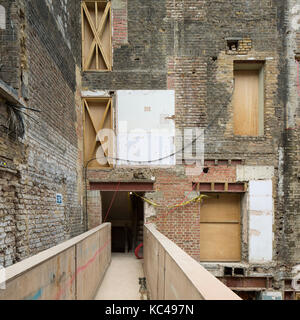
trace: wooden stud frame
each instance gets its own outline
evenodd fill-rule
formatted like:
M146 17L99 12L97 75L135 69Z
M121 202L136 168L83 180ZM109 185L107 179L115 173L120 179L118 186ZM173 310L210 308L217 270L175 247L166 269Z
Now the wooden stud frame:
M111 2L101 1L82 1L81 5L82 27L82 67L83 71L112 71L112 36L111 23L112 19L111 12Z
M106 169L113 168L113 159L108 159L106 165L101 165L97 160L91 161L92 159L96 158L98 148L102 148L103 153L106 158L108 155L108 147L104 151L103 145L104 141L97 141L97 136L100 130L105 129L113 129L113 115L112 98L83 98L82 102L83 108L83 117L84 139L84 161L85 165L89 164L87 168L100 169ZM114 141L109 141L109 147L111 147Z

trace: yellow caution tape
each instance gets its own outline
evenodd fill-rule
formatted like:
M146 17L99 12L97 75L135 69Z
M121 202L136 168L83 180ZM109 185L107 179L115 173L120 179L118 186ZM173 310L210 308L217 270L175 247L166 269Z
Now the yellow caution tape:
M170 209L185 206L191 203L196 202L203 202L201 201L205 198L209 198L209 196L203 195L198 196L192 199L185 202L183 202L179 204L171 206L163 206L152 201L135 193L134 194L134 195L140 198L151 205L155 207L164 207L168 209Z

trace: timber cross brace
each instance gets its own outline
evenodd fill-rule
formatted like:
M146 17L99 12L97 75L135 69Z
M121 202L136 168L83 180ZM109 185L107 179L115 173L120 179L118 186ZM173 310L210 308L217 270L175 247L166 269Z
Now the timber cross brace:
M112 55L111 32L111 2L96 1L96 2L83 1L81 9L82 11L82 65L84 71L112 71Z
M113 140L110 135L108 141L104 138L112 131L106 132L101 131L107 129L111 130L113 127L113 121L112 98L83 98L84 118L84 139L85 161L85 165L92 159L98 158L97 160L91 162L90 167L97 168L108 168L113 166L112 159L108 157L110 151L113 146ZM101 151L102 157L99 156L99 151ZM98 161L103 158L102 164Z

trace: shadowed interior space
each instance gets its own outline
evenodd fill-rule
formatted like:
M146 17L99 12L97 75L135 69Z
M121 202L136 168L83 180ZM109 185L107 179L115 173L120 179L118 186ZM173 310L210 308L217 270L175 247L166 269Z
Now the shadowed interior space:
M144 207L143 200L139 197L144 195L141 193L136 194L132 192L101 192L102 204L102 217L103 221L110 222L112 223L112 252L119 253L124 253L133 252L139 244L143 242Z

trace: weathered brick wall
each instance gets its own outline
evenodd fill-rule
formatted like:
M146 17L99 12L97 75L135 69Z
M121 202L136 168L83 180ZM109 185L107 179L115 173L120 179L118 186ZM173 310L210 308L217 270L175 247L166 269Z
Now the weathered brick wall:
M114 49L119 48L119 47L128 43L128 26L127 5L127 0L118 0L112 2L112 14L113 22L112 20L113 26L112 25L113 37L113 47Z
M20 48L19 43L19 26L20 20L19 11L18 0L4 0L0 3L5 9L6 27L4 30L0 28L0 78L7 83L16 89L19 89L19 67L20 56L19 52Z
M300 148L299 144L300 136L300 82L299 78L300 28L300 9L299 2L295 0L288 1L289 6L286 17L288 24L288 34L286 38L286 53L288 73L287 86L287 107L286 124L287 128L285 136L285 157L284 190L285 199L284 234L283 259L289 262L291 267L300 263L300 220L299 216L300 200Z
M217 165L206 162L206 166L210 167L207 174L203 173L199 176L186 176L185 166L179 166L175 169L171 168L167 169L144 169L143 172L146 179L150 181L152 176L157 178L154 184L154 192L145 194L147 198L162 206L163 207L155 207L154 212L151 208L152 216L145 212L146 220L148 223L152 222L156 224L159 230L167 236L194 258L199 261L200 259L200 217L199 213L200 207L200 203L192 203L188 205L170 209L168 207L182 203L194 198L198 195L196 189L193 185L194 182L237 182L236 165ZM130 181L143 182L143 180L136 180L134 177L135 169L125 169L117 168L111 171L95 170L89 170L87 180L109 182L126 182ZM88 211L89 219L93 224L95 219L99 221L98 213L101 208L101 200L99 200L99 193L94 191L88 191ZM242 262L247 262L247 254L245 253L242 258ZM248 242L242 245L242 248L247 247Z
M164 18L166 14L165 0L160 1L159 6L157 1L123 0L114 0L112 3L112 15L114 28L113 33L116 37L113 41L114 48L113 53L113 72L87 72L83 74L82 85L84 89L88 89L105 90L128 89L166 89L166 55L168 38L162 35L166 33Z
M205 127L205 159L240 159L246 165L274 166L273 190L275 219L273 228L274 234L273 266L266 266L264 271L272 273L280 283L281 271L299 261L299 223L298 219L299 203L299 118L299 96L297 92L297 73L295 54L300 52L299 30L287 29L287 23L291 22L297 13L294 7L298 1L264 0L243 1L169 0L154 1L132 0L112 0L113 32L113 71L97 73L93 72L82 73L82 89L112 90L125 89L176 89L176 115L175 119L177 128L196 127ZM260 137L234 137L233 126L233 106L232 101L234 86L233 79L234 61L255 60L264 61L265 103L264 126L264 135ZM147 175L156 177L155 193L146 195L165 205L183 200L192 190L192 182L199 181L215 182L226 181L236 182L235 166L227 165L215 166L211 163L209 174L193 177L186 176L184 167L180 166L164 170L143 170ZM178 209L164 217L166 210L156 210L156 214L151 221L156 221L158 228L198 260L199 258L199 209L196 204L189 207ZM91 178L106 181L123 181L132 179L133 169L119 169L108 172L94 171L89 172ZM240 39L237 50L230 51L226 39ZM243 262L247 262L247 235L244 235L242 244ZM287 3L291 6L288 14ZM287 100L287 90L291 91ZM292 129L286 131L285 126ZM288 81L288 75L293 79Z
M88 207L88 229L90 230L98 226L102 223L102 205L101 192L99 191L92 191L88 190L87 195L88 203L87 201Z
M0 142L1 150L1 156L6 156L16 169L1 171L1 193L0 224L1 235L0 244L0 264L7 266L55 245L83 232L85 223L82 210L81 164L77 133L77 116L80 116L80 106L76 97L78 72L76 70L78 44L76 40L79 26L74 14L78 9L78 3L68 3L64 1L40 1L34 0L25 2L19 1L17 11L21 9L23 13L19 30L14 31L19 34L20 41L17 55L20 60L19 65L15 60L12 64L12 73L17 70L19 75L18 81L23 85L20 93L25 100L28 107L39 110L41 112L26 111L28 116L25 116L26 130L24 139L13 140L1 135ZM56 204L56 194L63 194L63 205ZM0 107L3 121L7 121L5 113L5 107L4 102ZM8 15L8 22L14 16Z
M207 128L205 135L205 159L241 159L245 165L275 166L274 191L275 217L274 261L282 258L284 235L284 198L282 191L279 160L283 144L285 92L278 89L285 84L285 71L283 39L285 11L284 1L249 1L246 6L244 1L181 1L177 0L153 1L111 1L119 11L113 11L115 43L121 38L122 45L114 45L113 71L109 73L97 73L89 72L83 74L83 89L104 89L108 90L125 89L176 89L176 128L197 127ZM265 78L265 104L264 137L235 137L233 131L233 108L232 101L234 60L264 60ZM209 173L196 177L186 176L184 167L164 170L145 170L147 175L156 177L155 193L146 195L164 205L181 202L189 194L193 195L192 182L205 182L236 181L235 166L227 165L215 166L209 164ZM195 204L182 208L178 208L171 213L162 209L156 209L156 216L149 219L156 222L160 230L199 261L199 207ZM114 170L110 172L90 171L90 178L108 181L124 181L132 176L132 170ZM247 235L247 224L245 219L242 230L246 229L242 244L243 262L247 262L248 239ZM238 51L233 52L228 50L227 39L235 38L240 39ZM124 26L127 18L128 24Z
M23 143L16 138L13 134L9 134L8 117L5 101L0 99L0 265L5 266L13 264L16 260L18 235L21 227L18 222L19 216L19 211L22 207L20 196L22 193L22 186L20 183L20 172L18 168L25 160L24 154L26 153L26 148Z

